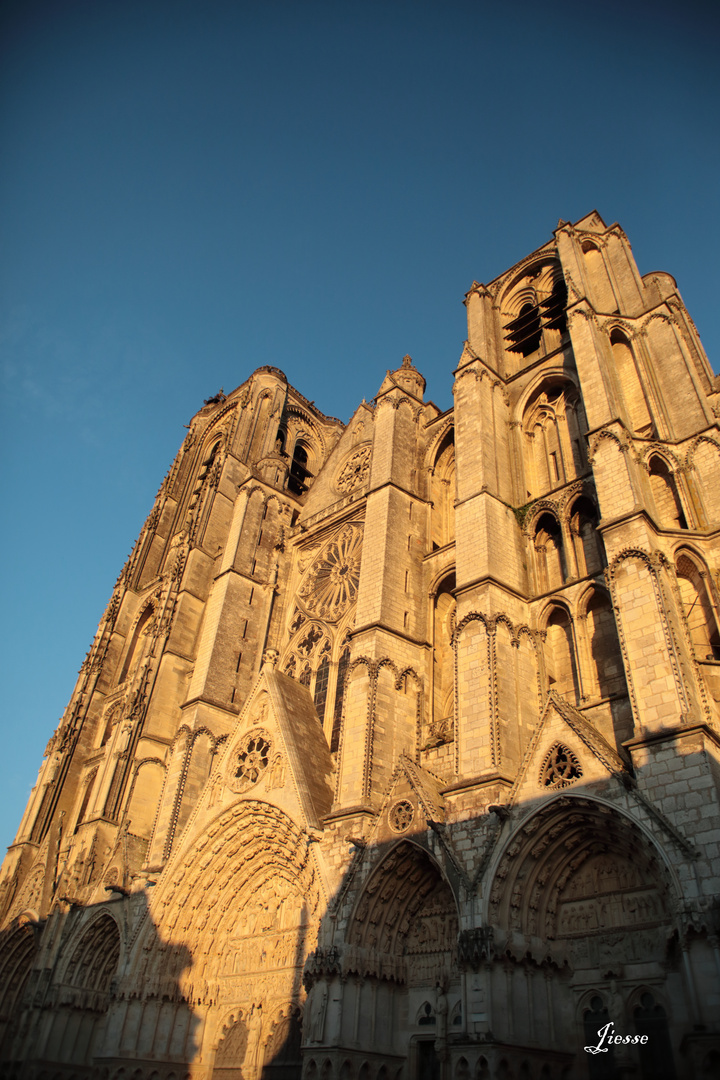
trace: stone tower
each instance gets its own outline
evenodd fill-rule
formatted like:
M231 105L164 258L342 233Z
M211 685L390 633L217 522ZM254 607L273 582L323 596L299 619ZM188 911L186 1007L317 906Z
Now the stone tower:
M594 212L575 224L560 222L550 241L486 286L474 283L467 295L468 338L454 374L454 408L443 413L425 397L425 381L407 356L346 424L324 415L272 367L259 368L236 391L207 400L195 417L113 593L0 874L0 1062L7 1077L167 1080L487 1080L499 1078L694 1080L720 1071L720 431L720 389L671 276L639 275L626 235ZM607 1032L629 1037L591 1054Z

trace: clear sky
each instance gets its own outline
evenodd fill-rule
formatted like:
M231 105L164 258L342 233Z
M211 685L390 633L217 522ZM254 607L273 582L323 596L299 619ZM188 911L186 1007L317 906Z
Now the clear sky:
M428 380L428 396L444 409L451 404L451 376L466 333L462 297L474 280L489 281L549 238L559 218L576 220L594 208L627 230L641 273L664 269L674 275L717 371L720 339L717 320L720 146L718 139L720 4L699 2L487 3L483 0L235 0L4 0L0 44L2 451L3 738L0 765L0 845L11 843L46 743L60 717L115 581L194 412L222 386L228 392L262 364L277 365L321 410L345 420L408 352Z

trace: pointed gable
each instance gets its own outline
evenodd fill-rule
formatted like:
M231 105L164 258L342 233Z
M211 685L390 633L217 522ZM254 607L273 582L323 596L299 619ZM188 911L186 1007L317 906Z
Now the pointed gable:
M579 783L586 784L628 771L628 764L584 716L580 711L551 690L537 727L526 753L511 793L511 803L524 803Z

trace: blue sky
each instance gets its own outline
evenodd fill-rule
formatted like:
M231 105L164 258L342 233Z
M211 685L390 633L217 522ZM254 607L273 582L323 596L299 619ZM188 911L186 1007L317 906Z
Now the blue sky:
M374 396L385 371L409 352L428 381L428 396L444 408L451 404L451 374L465 336L463 295L474 279L488 281L548 239L559 218L575 220L594 208L626 229L642 273L665 269L675 276L716 371L720 357L717 314L719 9L714 3L499 3L414 0L231 3L220 0L67 0L6 2L2 10L0 70L0 245L3 529L4 751L0 767L0 845L11 843L45 745L60 716L119 571L194 413L218 388L233 389L258 365L274 364L325 412L347 420L361 398Z

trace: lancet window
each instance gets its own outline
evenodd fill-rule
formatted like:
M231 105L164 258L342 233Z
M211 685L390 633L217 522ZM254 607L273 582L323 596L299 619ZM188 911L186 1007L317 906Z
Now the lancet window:
M613 330L610 339L613 358L628 419L633 430L644 437L651 437L655 432L642 383L638 372L636 360L632 347L620 330Z
M453 736L454 720L454 658L452 646L452 639L455 623L456 602L453 593L455 586L455 575L451 574L442 581L435 596L433 618L433 711L430 738L434 745L451 740Z
M443 438L437 451L431 473L430 495L432 506L432 543L433 551L453 541L455 537L454 507L456 495L454 429L451 428Z
M658 455L653 455L648 463L650 482L658 517L658 524L665 527L687 529L688 525L677 483L666 461Z
M707 571L685 552L677 558L676 570L683 608L695 656L699 660L720 660L720 631L715 606L708 588Z
M533 395L525 409L522 423L527 494L531 498L540 496L582 475L586 470L584 440L587 424L581 399L575 385L568 381L546 381Z
M148 606L139 618L132 635L118 681L120 684L125 681L135 663L139 658L142 651L142 638L148 634L153 613L153 606Z
M601 538L597 530L598 518L597 510L592 500L586 496L582 496L573 503L570 514L570 528L577 565L578 576L582 577L598 573L602 568L605 562Z
M590 658L594 693L601 698L627 692L622 657L613 610L609 598L605 592L599 589L594 589L587 605L585 621Z
M546 623L545 664L549 687L574 704L579 700L579 682L573 630L569 615L564 608L554 606Z
M559 521L550 512L541 515L535 527L534 542L536 561L538 592L542 593L551 591L562 586L566 579L567 574L561 527Z
M339 744L345 686L345 682L350 661L350 648L346 646L341 655L338 665L337 678L330 745L330 749L333 754L338 750Z
M321 626L298 619L300 627L292 643L291 650L282 667L284 673L309 689L319 720L326 729L333 751L338 748L345 677L349 661L349 649L345 643L338 659L333 663L334 648L329 634Z

